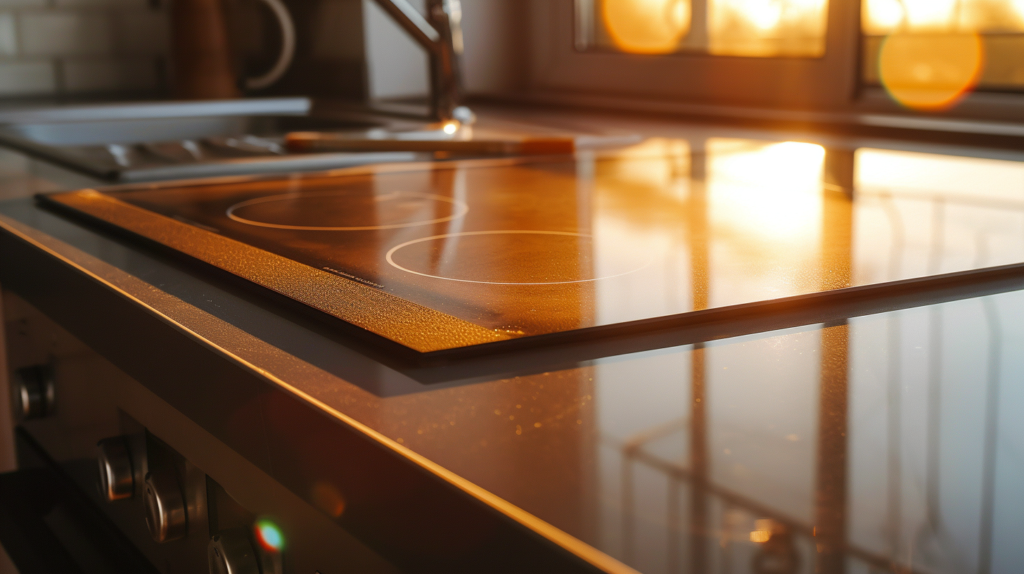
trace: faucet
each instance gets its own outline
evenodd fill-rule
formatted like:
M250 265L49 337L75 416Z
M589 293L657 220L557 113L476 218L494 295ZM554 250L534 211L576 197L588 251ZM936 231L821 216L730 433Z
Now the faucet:
M379 5L416 41L428 52L430 65L430 88L432 113L438 121L447 122L454 120L466 124L472 123L474 116L470 109L460 104L463 96L461 61L463 50L463 39L461 25L462 14L460 0L426 0L427 16L422 15L405 0L375 0Z

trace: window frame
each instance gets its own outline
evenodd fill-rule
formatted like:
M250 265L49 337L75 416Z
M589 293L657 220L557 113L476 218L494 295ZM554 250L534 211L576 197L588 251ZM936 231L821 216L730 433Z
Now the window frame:
M582 51L576 46L577 0L530 0L530 43L528 89L535 100L572 104L579 103L638 110L701 113L717 108L757 110L842 114L890 114L926 117L1024 121L1024 94L978 92L968 95L957 106L942 112L919 112L902 107L887 96L882 88L862 84L861 0L829 0L824 54L819 57L742 57L683 52L663 55L637 55L604 50Z

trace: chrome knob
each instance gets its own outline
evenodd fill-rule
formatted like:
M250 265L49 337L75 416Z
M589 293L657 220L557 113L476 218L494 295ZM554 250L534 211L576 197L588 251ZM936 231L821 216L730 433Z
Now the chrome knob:
M44 365L37 365L19 369L14 373L13 384L17 413L22 420L38 419L47 416L53 412L55 401L55 388L51 367Z
M101 440L97 445L97 457L100 491L107 501L113 501L131 498L134 493L134 475L132 462L126 438L120 436Z
M147 526L154 540L158 543L162 543L183 538L187 532L187 517L183 494L172 468L148 473L145 478L145 498L146 520Z
M253 545L248 535L247 529L241 528L223 532L213 537L208 545L209 574L260 574L259 562Z

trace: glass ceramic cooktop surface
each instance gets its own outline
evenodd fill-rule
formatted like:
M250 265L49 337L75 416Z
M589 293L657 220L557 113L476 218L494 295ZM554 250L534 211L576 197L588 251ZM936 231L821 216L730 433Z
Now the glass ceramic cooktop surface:
M370 168L276 179L160 185L101 192L89 190L51 196L50 200L145 236L420 352L444 351L498 341L596 328L640 328L654 320L685 322L702 311L743 307L755 313L759 305L851 288L884 288L927 277L1024 262L1024 163L877 149L828 149L812 143L712 138L692 144L684 140L653 139L629 149L559 158L482 160Z

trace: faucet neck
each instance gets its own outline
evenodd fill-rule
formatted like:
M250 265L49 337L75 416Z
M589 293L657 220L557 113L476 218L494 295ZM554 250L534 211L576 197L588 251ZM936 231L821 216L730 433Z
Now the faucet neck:
M436 49L430 55L431 95L432 110L437 120L444 121L454 119L456 108L460 106L463 97L462 74L463 39L461 25L461 5L459 0L427 0L428 21L437 31L440 37Z
M426 19L404 0L376 0L379 5L414 39L427 51L430 59L430 81L432 113L438 121L445 121L464 118L456 116L471 116L471 112L462 108L462 67L463 39L461 25L462 12L460 0L426 0L427 15Z

